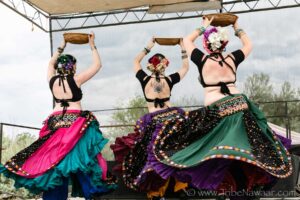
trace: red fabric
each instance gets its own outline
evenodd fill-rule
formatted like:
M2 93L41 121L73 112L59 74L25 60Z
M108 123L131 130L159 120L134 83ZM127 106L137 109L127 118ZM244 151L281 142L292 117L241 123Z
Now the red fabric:
M113 169L115 171L121 172L122 170L122 163L124 159L125 156L128 155L129 151L134 147L135 143L135 142L139 136L139 133L131 133L125 136L116 138L115 143L110 146L113 152L115 157L115 162L116 160L117 164Z
M248 190L252 190L255 185L266 185L270 183L271 182L270 177L271 176L266 173L268 172L266 172L261 169L260 168L251 166L252 165L243 164L242 166L244 173L247 177L247 188Z
M228 170L225 175L224 179L218 187L217 189L218 193L222 195L223 194L227 191L227 192L229 191L233 192L231 191L236 191L237 188L235 179L234 178Z

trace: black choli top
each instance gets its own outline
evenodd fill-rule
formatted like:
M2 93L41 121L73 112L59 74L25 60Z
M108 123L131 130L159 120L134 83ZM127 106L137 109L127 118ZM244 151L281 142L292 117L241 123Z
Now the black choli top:
M69 102L76 102L81 100L83 95L82 92L82 91L77 85L74 79L74 76L72 75L62 76L64 75L56 75L51 78L49 82L50 89L52 93L54 99L56 103L61 103L61 105L64 109L64 112L69 105L68 101ZM66 90L65 86L64 81L66 79L72 93L72 98L70 99L60 99L56 98L53 92L53 87L54 83L58 78L59 80L59 86L63 85L62 86L64 91L66 94Z
M151 99L147 98L145 92L145 88L147 84L152 77L147 75L141 68L136 74L136 78L140 81L143 91L145 99L148 102L154 102L154 105L156 109L159 105L161 109L162 108L164 107L164 103L170 100L170 96L166 98L159 98ZM170 79L167 77L161 77L159 78L165 79L170 89L170 93L171 92L173 87L176 83L180 82L180 76L178 72L177 72L170 75Z
M192 53L191 55L191 59L197 66L200 76L200 81L201 85L205 88L207 87L211 87L220 86L221 88L221 93L231 95L229 88L226 86L229 84L234 84L236 81L236 72L231 65L227 62L224 60L228 57L230 57L233 61L235 65L236 69L237 69L240 63L245 59L245 55L244 54L241 50L237 50L231 53L233 55L227 55L225 59L221 53L213 53L209 55L206 55L201 51L197 48L195 48ZM207 60L207 59L211 59L219 63L220 67L226 66L229 67L234 74L235 76L235 80L227 82L220 82L216 84L209 84L205 83L203 75L203 69L204 65ZM220 61L215 60L214 58L218 56L222 58L221 59Z

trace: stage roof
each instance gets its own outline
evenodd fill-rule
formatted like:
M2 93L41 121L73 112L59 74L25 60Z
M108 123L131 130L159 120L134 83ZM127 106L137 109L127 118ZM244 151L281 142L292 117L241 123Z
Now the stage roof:
M49 0L0 0L0 5L2 4L28 20L34 25L47 32L57 32L91 28L112 26L163 21L170 20L175 20L193 18L197 18L207 14L223 12L224 13L230 12L236 14L253 12L293 8L300 7L300 0L292 0L288 1L278 0L193 0Z
M155 0L63 0L28 0L29 3L41 10L51 15L56 15L78 13L101 12L107 12L119 10L126 10L136 8L148 8L148 13L168 13L173 12L196 11L214 9L221 9L221 4L220 0L159 0L161 1Z

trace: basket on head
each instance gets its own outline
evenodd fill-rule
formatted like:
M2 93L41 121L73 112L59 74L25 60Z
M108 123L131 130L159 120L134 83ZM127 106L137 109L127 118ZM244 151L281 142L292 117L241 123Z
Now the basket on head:
M208 17L206 18L211 19L213 16L214 18L214 19L211 24L213 26L219 26L223 27L227 26L232 25L235 23L238 18L239 17L235 15L230 13L219 13L217 14L212 14L204 15L204 17Z
M66 42L68 42L74 44L84 44L89 42L89 34L81 33L64 33L63 35Z
M155 38L155 40L158 44L163 45L176 45L180 43L180 39L182 38Z

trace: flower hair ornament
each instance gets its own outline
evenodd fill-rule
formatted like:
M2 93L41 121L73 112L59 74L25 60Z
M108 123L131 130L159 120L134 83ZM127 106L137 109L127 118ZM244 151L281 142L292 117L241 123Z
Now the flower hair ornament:
M74 67L76 63L76 58L74 56L67 54L63 54L59 56L56 63L55 68L58 74L65 75L74 75L75 73L75 67Z
M228 32L226 28L218 27L214 27L210 29L205 31L204 33L203 42L203 46L205 49L209 54L218 52L222 52L225 48L228 43L229 36Z
M160 54L155 54L155 55L151 57L148 61L147 69L153 73L158 74L160 74L164 72L166 67L168 67L169 63L169 62L165 57L164 55Z

